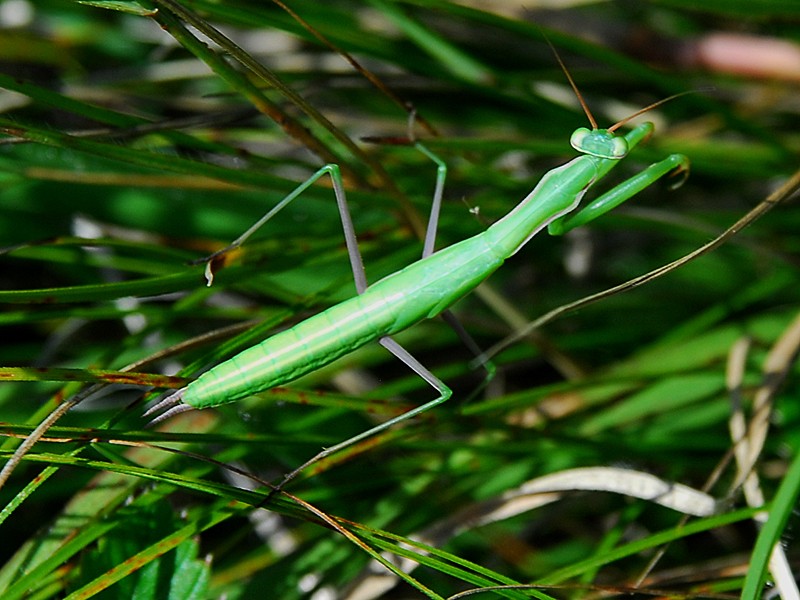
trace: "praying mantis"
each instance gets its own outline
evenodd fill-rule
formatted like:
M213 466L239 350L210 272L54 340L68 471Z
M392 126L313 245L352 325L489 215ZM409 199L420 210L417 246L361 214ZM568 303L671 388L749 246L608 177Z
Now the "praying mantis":
M373 284L368 285L338 165L326 164L281 201L232 244L204 260L209 286L213 279L213 259L242 244L252 234L321 177L330 176L342 223L357 295L276 334L207 371L190 384L163 399L145 413L156 423L186 410L208 408L235 401L290 382L375 340L422 378L438 393L438 397L321 451L285 476L272 491L280 490L307 467L343 449L436 407L451 398L452 390L391 337L421 321L441 314L452 321L448 308L480 284L545 227L551 235L559 235L590 222L619 205L667 174L688 173L689 161L683 154L672 154L611 189L575 213L585 193L655 130L651 123L640 124L623 136L615 130L635 117L675 97L669 97L645 108L606 129L600 129L560 58L556 55L593 128L580 127L571 136L570 143L581 155L546 173L532 191L509 213L481 233L435 252L435 240L446 175L446 164L419 142L414 145L439 167L421 259Z

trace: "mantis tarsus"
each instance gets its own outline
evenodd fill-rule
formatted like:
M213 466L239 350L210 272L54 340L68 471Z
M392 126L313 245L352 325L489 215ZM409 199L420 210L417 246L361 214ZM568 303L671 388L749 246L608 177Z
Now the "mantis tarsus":
M479 234L434 253L434 245L446 171L445 163L420 144L415 146L438 165L437 181L421 259L373 284L368 286L338 167L332 163L322 167L227 248L211 256L217 256L237 246L317 180L327 174L332 179L358 295L305 320L218 365L152 407L146 415L158 414L154 423L191 408L206 408L221 405L287 383L371 342L376 340L439 392L437 398L322 451L285 476L274 489L279 490L306 467L353 444L437 406L451 397L451 390L391 337L424 319L437 316L477 286L546 226L551 235L558 235L589 222L616 207L658 179L673 172L687 172L689 163L685 155L673 154L613 188L571 216L587 190L610 171L630 150L654 132L653 124L643 123L623 136L614 133L623 123L667 100L653 104L607 129L598 129L569 74L564 70L591 122L593 129L579 128L571 136L571 144L582 155L545 174L538 184L510 213ZM207 275L211 281L211 257L207 261Z

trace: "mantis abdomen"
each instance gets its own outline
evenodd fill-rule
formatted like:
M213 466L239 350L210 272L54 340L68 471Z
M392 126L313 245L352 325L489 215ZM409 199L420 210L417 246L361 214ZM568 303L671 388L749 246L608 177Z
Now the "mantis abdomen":
M448 247L397 272L371 285L363 294L353 297L274 335L208 371L188 386L182 399L184 403L197 408L204 408L238 400L252 394L285 384L328 364L368 343L403 330L420 321L437 315L473 289L502 264L503 260L486 242L487 232Z

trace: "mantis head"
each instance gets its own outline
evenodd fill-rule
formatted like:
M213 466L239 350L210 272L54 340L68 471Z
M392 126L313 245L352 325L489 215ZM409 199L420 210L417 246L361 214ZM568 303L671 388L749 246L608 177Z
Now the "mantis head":
M574 131L570 139L571 146L581 153L601 158L617 160L624 158L627 154L629 150L628 144L625 139L614 134L613 130L607 129L589 129L585 127L581 127Z
M673 95L653 103L637 111L606 129L599 129L594 118L574 84L570 78L573 87L592 125L591 129L584 127L579 128L574 131L570 139L570 143L574 149L584 154L601 158L616 160L624 158L630 150L625 138L614 133L616 129L640 115L677 97L694 92L688 91Z
M570 139L571 146L580 153L605 159L618 160L623 158L629 153L629 146L624 137L618 136L614 133L616 129L640 115L675 98L693 92L690 91L679 93L653 103L637 111L606 129L599 129L596 121L582 95L562 59L549 39L545 38L591 124L591 128L581 127L574 131Z

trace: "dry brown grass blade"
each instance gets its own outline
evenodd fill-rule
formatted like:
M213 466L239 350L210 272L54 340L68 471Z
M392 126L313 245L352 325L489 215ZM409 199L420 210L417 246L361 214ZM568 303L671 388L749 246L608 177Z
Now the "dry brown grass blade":
M747 504L752 507L764 506L765 499L755 466L763 450L769 428L769 418L772 412L774 399L800 352L800 314L798 314L771 348L764 362L762 382L755 392L750 423L746 423L742 401L746 356L749 349L749 340L743 340L732 348L728 372L728 386L732 396L733 409L729 423L737 469L737 476L731 490L741 488ZM780 597L785 599L799 600L800 594L785 551L779 543L773 547L769 562L769 569ZM769 514L765 511L755 514L754 519L758 525L765 523Z

